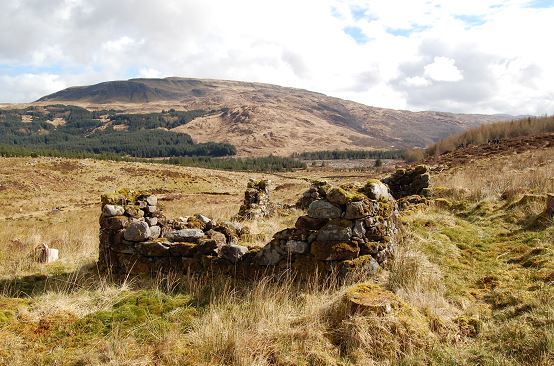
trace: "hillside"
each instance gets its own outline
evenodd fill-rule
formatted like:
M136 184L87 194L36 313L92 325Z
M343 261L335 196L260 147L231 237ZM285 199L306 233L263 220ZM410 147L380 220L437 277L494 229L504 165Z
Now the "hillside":
M227 172L153 164L76 159L44 158L0 158L0 200L5 201L0 222L0 365L128 365L359 365L550 365L554 352L552 340L554 227L550 218L544 216L545 194L553 191L553 145L533 143L527 137L513 153L490 154L483 148L450 170L431 169L432 195L426 204L413 206L401 212L404 236L390 265L368 280L391 298L401 300L401 306L383 314L375 311L352 313L340 306L353 281L344 284L321 280L302 285L286 279L237 282L231 278L214 278L212 273L197 277L159 276L150 280L131 276L123 284L97 272L99 194L120 187L147 189L158 195L169 217L202 213L217 220L226 220L238 212L248 178L268 178L272 180L271 198L275 203L293 204L310 185L306 178L327 179L331 184L360 183L389 173L369 166L362 175L347 175L343 172L315 169L276 175ZM274 217L245 223L252 234L240 244L254 246L266 244L277 231L293 224L302 211L282 210ZM31 253L39 243L60 249L60 260L49 265L35 262Z
M115 109L131 113L159 112L163 109L221 111L214 114L199 117L172 130L189 134L197 142L227 142L236 146L239 155L287 155L296 152L330 149L349 149L418 146L422 147L463 129L477 126L483 123L507 119L509 116L458 114L426 111L413 112L372 107L310 91L267 84L232 81L173 78L162 79L133 79L126 81L111 81L89 86L72 87L41 98L34 104L45 105L56 103L73 104L92 110Z

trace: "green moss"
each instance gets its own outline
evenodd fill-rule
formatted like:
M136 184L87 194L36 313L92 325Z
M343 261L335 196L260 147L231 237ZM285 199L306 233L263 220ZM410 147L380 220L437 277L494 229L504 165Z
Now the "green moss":
M114 329L121 331L134 333L138 337L147 339L155 334L149 333L154 328L162 331L170 328L174 320L178 319L182 322L189 323L195 313L194 309L191 305L191 300L190 296L180 295L172 296L158 292L144 290L136 292L124 294L113 306L111 310L100 311L90 314L76 322L72 328L71 333L82 333L92 335L106 335Z

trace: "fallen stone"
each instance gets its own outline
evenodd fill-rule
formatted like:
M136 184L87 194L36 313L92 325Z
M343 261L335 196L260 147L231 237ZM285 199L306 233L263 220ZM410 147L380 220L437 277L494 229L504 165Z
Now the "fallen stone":
M120 206L108 204L103 206L102 212L105 216L109 217L114 216L120 216L124 214L125 212L124 208Z
M147 223L143 221L132 221L129 225L125 231L124 236L125 240L131 241L140 242L148 240L151 235L151 230Z
M216 241L217 240L211 239L200 239L196 248L196 253L201 255L205 255L214 256L218 255L220 249L224 244L224 242L221 244Z
M210 230L206 232L207 237L215 241L218 245L219 246L225 245L227 242L227 240L225 234L222 233L214 230Z
M328 219L337 218L341 217L342 211L340 208L334 205L327 201L323 200L319 200L311 203L308 209L308 216L312 218Z
M231 244L232 245L225 245L220 248L220 257L229 261L232 263L236 263L248 252L248 248L243 246Z

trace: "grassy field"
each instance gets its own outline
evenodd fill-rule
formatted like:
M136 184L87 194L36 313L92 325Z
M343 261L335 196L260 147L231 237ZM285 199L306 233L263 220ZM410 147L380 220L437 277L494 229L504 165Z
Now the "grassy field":
M0 199L3 204L0 221L0 365L494 365L552 365L554 354L554 225L543 214L546 192L554 192L554 150L546 149L510 156L482 158L452 169L432 174L435 202L402 213L404 239L389 267L367 280L387 290L402 302L401 310L386 315L348 314L340 309L344 297L352 283L339 283L331 279L316 278L307 283L267 279L252 283L237 282L229 278L167 276L149 279L129 278L121 283L96 273L99 194L119 187L146 188L160 195L167 215L173 217L201 212L217 219L227 219L237 212L248 177L269 177L273 183L273 201L292 204L309 185L308 179L324 177L332 182L360 181L386 172L368 167L367 172L326 169L271 175L237 173L150 164L45 158L5 158L0 160ZM277 217L249 224L258 244L263 244L278 230L291 225L301 211L283 209ZM42 242L60 249L60 261L46 265L33 262L32 249Z

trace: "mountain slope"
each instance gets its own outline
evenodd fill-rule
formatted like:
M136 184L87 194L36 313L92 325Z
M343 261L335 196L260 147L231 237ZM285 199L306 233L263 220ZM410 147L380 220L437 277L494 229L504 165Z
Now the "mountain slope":
M183 126L179 126L175 131L188 133L198 142L216 141L234 143L241 155L289 154L293 152L328 149L357 149L393 147L425 146L455 132L484 123L506 119L510 117L494 115L470 115L435 112L412 112L372 107L310 91L267 84L232 81L173 78L161 79L133 79L126 81L112 81L89 86L72 87L41 98L36 103L43 104L58 102L76 104L92 109L115 108L134 112L159 111L164 108L209 110L227 108L228 112L196 119Z

